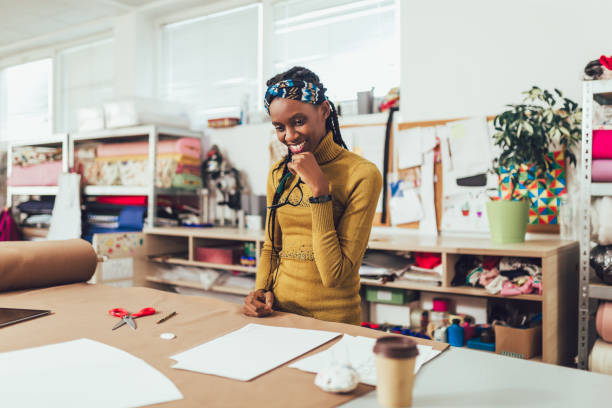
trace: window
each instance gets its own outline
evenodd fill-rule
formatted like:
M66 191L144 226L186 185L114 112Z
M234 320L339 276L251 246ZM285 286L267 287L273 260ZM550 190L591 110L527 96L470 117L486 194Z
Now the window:
M161 75L160 94L162 98L188 104L191 109L193 123L197 127L202 127L207 119L213 117L235 116L240 113L241 105L247 101L250 110L258 107L257 102L261 93L260 64L259 60L261 5L257 4L164 26L162 30Z
M56 132L72 132L78 130L78 112L80 108L99 105L113 98L114 91L114 54L112 38L60 51L57 58L59 75L57 87L58 93L58 108L56 112Z
M399 40L399 8L395 0L282 0L273 5L272 65L275 72L281 72L295 65L302 65L316 72L321 78L328 89L328 96L335 101L356 99L356 92L374 89L375 96L383 96L393 87L399 86L400 71L399 66L400 55Z
M52 59L49 58L10 67L0 71L0 138L4 140L12 140L48 136L51 132L52 63Z

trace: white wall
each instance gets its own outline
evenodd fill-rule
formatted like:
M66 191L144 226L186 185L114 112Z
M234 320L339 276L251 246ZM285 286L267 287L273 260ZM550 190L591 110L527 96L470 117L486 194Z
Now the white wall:
M521 92L535 85L549 89L558 88L568 97L581 103L581 79L584 66L589 61L612 53L609 18L612 14L612 2L607 0L431 0L425 1L401 0L401 111L403 120L441 119L483 114L495 114L501 111L505 104L521 102Z

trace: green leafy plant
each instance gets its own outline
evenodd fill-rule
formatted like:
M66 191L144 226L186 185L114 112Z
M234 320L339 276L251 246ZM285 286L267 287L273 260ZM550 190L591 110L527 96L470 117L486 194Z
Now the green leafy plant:
M514 168L518 169L521 164L535 165L537 174L550 169L551 161L546 157L551 150L563 150L567 158L571 164L576 165L576 157L573 149L581 140L581 129L582 111L576 102L564 97L561 92L556 88L553 93L535 86L528 91L524 92L525 97L522 104L513 104L507 105L510 109L496 116L494 120L495 132L493 136L495 145L501 148L501 154L495 162L495 169L498 174L501 168ZM518 184L518 171L511 173L513 190ZM515 191L511 191L512 198Z

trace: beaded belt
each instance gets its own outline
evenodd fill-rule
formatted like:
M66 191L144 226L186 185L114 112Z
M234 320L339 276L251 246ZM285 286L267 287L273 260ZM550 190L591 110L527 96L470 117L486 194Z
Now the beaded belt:
M279 256L282 259L290 259L306 261L314 261L314 251L310 248L296 248L294 249L290 248L288 249L284 249L280 251Z

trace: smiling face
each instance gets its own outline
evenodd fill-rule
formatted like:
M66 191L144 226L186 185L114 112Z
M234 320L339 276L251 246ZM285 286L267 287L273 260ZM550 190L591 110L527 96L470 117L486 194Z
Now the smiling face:
M326 120L330 113L330 108L329 103L325 102L321 105L317 105L289 99L281 98L275 98L270 105L270 116L278 138L280 142L288 146L293 154L308 152L313 152L319 143L327 133L326 124Z

